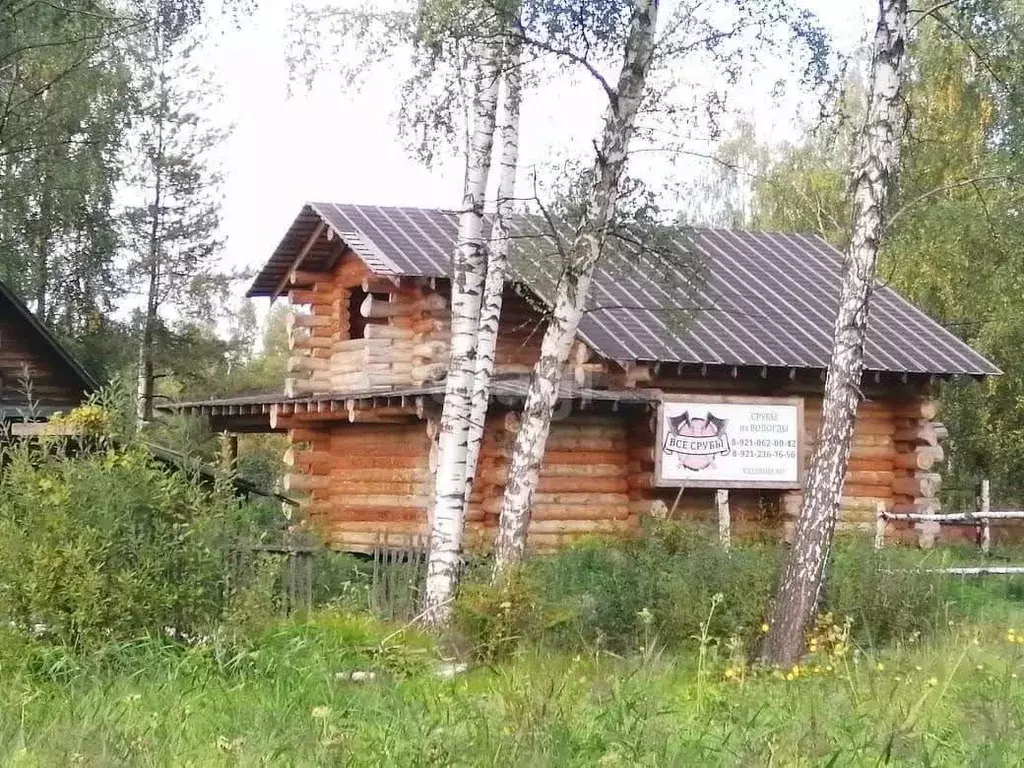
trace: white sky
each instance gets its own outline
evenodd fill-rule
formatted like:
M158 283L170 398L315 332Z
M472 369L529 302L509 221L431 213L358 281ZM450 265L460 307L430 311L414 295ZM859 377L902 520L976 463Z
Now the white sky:
M224 175L223 233L226 240L226 261L233 267L259 268L269 255L304 202L314 200L357 203L456 207L461 200L462 166L456 160L428 170L407 155L390 121L397 103L396 78L386 71L378 74L358 94L346 89L328 72L308 92L302 84L294 84L289 97L289 72L285 60L290 0L262 0L256 13L237 29L230 29L216 38L206 59L224 93L220 108L236 129L220 150ZM600 96L584 87L560 88L524 102L522 168L541 163L590 138L600 116ZM850 50L861 42L869 30L873 0L802 0L802 4L818 13L839 49ZM754 116L762 138L776 140L794 136L794 104L773 105L765 94L751 87L739 99Z

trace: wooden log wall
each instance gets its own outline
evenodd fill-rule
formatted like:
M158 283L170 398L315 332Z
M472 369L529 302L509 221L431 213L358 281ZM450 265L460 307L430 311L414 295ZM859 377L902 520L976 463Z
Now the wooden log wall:
M424 533L431 483L428 461L429 442L422 422L402 424L354 424L325 422L315 427L289 430L290 446L285 459L292 469L285 482L286 489L304 499L303 513L308 522L336 546L353 551L371 551L383 530L395 535Z
M392 279L371 274L365 264L349 253L328 273L296 272L292 277L288 294L291 303L302 310L289 318L288 333L292 355L289 361L285 392L293 396L316 393L380 390L423 385L445 379L450 352L450 308L448 296L420 279ZM495 375L528 375L539 355L544 329L543 316L525 299L509 289L505 295L495 354ZM592 368L605 369L602 364L588 363L589 351L581 342L576 344L571 355L569 375L581 386Z
M364 263L350 253L339 259L331 273L294 272L291 276L288 299L296 310L288 319L287 327L289 348L291 352L284 392L290 396L330 392L335 389L333 368L336 348L347 343L350 338L350 305L353 292L360 289L362 282L369 273Z
M553 422L534 500L527 544L533 551L548 551L565 546L584 537L618 537L635 534L639 529L639 517L631 512L629 502L627 423L617 415L587 415L578 413ZM470 507L477 515L483 530L480 538L489 546L496 534L502 497L519 420L515 412L489 416L481 449L480 464Z
M432 500L436 421L399 424L357 424L326 422L288 431L291 445L284 460L292 468L285 481L287 491L304 499L303 516L336 547L352 551L370 551L386 532L389 541L429 535L428 514ZM637 515L631 513L627 477L628 458L625 422L621 418L574 415L567 420L554 422L528 533L528 547L534 551L550 551L586 536L617 537L634 534L639 528ZM499 412L489 417L482 446L479 473L469 507L466 546L470 551L487 549L493 544L517 420Z
M285 460L293 469L284 482L287 492L305 497L307 518L339 548L369 552L386 532L389 539L427 536L436 454L436 420L391 423L311 422L288 432L291 444ZM653 487L653 421L647 416L573 414L552 426L528 534L528 546L535 551L551 551L585 537L619 537L638 533L640 517L646 515L713 522L714 490L688 488L677 499L677 489ZM858 414L853 449L840 510L840 529L873 530L875 506L880 500L888 510L938 508L936 462L941 460L940 429L930 422L935 410L928 401L865 402ZM469 507L466 547L471 550L485 550L493 543L518 420L517 413L492 412L486 425L478 477ZM736 490L729 492L734 536L788 536L802 500L799 492ZM820 417L820 400L809 398L804 409L808 459ZM932 534L922 529L901 531L892 526L890 537L922 544Z
M31 387L31 405L46 408L69 409L79 404L84 396L83 385L31 327L18 316L15 309L0 300L0 309L7 313L0 316L0 404L16 406L28 409L30 405L26 387Z

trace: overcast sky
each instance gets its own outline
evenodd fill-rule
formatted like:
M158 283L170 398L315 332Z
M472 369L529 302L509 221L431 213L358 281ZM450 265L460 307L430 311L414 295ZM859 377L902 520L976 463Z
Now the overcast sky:
M395 76L380 71L357 94L327 73L309 90L290 81L286 59L290 0L265 0L251 18L217 36L206 58L223 91L221 114L236 125L233 133L220 150L225 179L223 228L227 246L226 259L232 266L258 268L266 259L303 203L312 200L358 203L455 207L461 200L462 165L454 160L428 170L409 157L390 123L397 101ZM524 105L522 168L543 163L592 134L600 115L600 95L584 86L549 92ZM864 39L874 7L871 0L801 0L818 14L839 48L850 50ZM762 89L751 88L739 98L756 120L761 137L776 140L794 135L795 103L772 104Z

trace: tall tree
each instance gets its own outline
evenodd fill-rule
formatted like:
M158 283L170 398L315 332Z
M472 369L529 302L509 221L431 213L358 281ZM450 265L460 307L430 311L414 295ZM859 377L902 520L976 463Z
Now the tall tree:
M773 664L790 664L802 654L806 629L815 615L832 546L843 482L848 462L856 411L859 403L865 337L879 247L884 233L891 190L896 185L903 120L901 97L907 36L907 0L880 0L872 57L866 121L861 137L860 158L853 177L853 209L852 232L844 266L831 355L825 387L822 422L806 480L803 503L796 524L791 552L780 583L763 657Z
M97 319L111 310L120 293L114 266L117 238L112 199L120 177L119 146L131 109L127 86L129 74L122 43L135 21L129 14L119 15L114 4L95 2L69 5L33 2L0 5L0 274L7 284L33 305L41 318L65 336L76 337L97 329Z
M143 301L138 320L139 331L137 416L141 424L152 420L158 376L157 362L161 344L173 336L173 329L161 312L173 306L179 314L211 314L227 285L227 278L219 269L219 176L210 164L210 153L224 133L209 125L203 113L212 88L190 63L198 44L188 35L189 12L156 1L147 26L139 37L135 91L140 102L133 132L129 175L130 193L140 201L125 212L125 241Z
M593 275L615 214L620 187L654 49L659 0L638 0L634 3L620 71L615 89L609 92L609 103L592 174L593 182L565 264L560 275L554 306L542 341L540 356L531 376L521 425L517 433L500 514L499 531L495 547L495 579L501 579L523 556L532 497L537 485L540 467L565 364L586 304Z
M463 504L469 504L478 463L490 398L490 384L495 362L495 353L505 286L511 238L509 223L514 211L516 177L518 168L520 115L522 94L522 42L511 35L505 42L506 49L502 71L503 97L503 121L500 131L500 162L496 206L490 237L478 335L476 365L467 439L466 478ZM513 16L509 23L514 30L519 21Z
M1017 212L1024 206L1024 154L1019 127L1024 121L1024 21L1019 4L1005 0L980 0L935 8L917 20L908 50L910 78L905 92L911 128L902 136L899 208L894 211L879 259L879 276L993 360L1005 371L983 383L950 381L938 387L943 422L949 427L947 487L968 489L982 474L990 478L1000 504L1020 504L1018 477L1024 469L1024 420L1018 405L1024 393L1024 358L1020 341L1024 332L1024 309L1019 301L1024 235ZM817 232L844 251L848 243L851 201L847 193L846 169L853 163L857 134L849 126L863 121L863 84L853 80L846 84L846 97L834 111L837 121L809 132L793 146L771 147L772 167L755 181L753 227ZM944 502L956 506L972 502L968 493L946 490Z
M452 261L451 290L452 325L451 354L438 440L438 463L431 523L430 550L424 596L424 619L427 624L439 624L445 620L461 563L461 549L465 523L465 490L467 482L467 450L473 407L473 391L477 370L477 356L481 315L481 302L486 276L487 250L483 226L484 207L494 137L501 65L501 48L493 43L482 42L477 45L472 82L474 91L473 112L463 205L459 220L456 250Z
M567 220L576 226L562 255L561 269L538 363L534 366L520 428L517 432L501 509L494 576L497 581L523 556L531 503L567 357L588 299L590 285L609 234L627 234L626 239L653 250L667 261L666 278L680 294L679 306L687 306L686 295L693 283L676 275L697 271L658 246L660 227L652 227L647 205L638 206L635 221L616 213L623 200L623 180L631 139L643 140L643 150L670 158L690 151L696 131L719 132L718 122L726 109L729 87L759 64L759 57L783 32L794 51L810 51L803 72L806 78L819 83L827 66L828 48L812 15L796 11L784 0L755 4L728 2L709 7L698 0L674 4L656 46L651 38L659 3L593 4L599 19L591 20L594 30L568 20L554 27L560 34L539 35L528 26L525 44L528 50L553 52L566 66L576 67L597 81L609 100L604 125L590 170L582 176L587 190L578 200L571 197ZM613 51L627 53L615 80L605 74ZM680 74L691 69L723 72L722 82L704 76L699 82ZM675 325L685 321L686 311L667 319ZM548 236L560 242L564 232L550 231ZM615 26L626 15L625 34ZM604 60L599 62L593 51L600 50ZM639 192L644 186L630 183Z

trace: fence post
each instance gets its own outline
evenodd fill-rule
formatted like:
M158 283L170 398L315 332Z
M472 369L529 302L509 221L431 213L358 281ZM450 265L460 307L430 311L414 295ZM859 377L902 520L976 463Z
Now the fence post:
M876 503L876 514L875 529L874 548L879 549L883 548L886 529L886 523L885 514L886 510L884 502L880 501Z
M981 490L980 515L982 519L981 532L981 550L983 554L989 555L991 547L991 530L989 518L985 515L990 512L990 484L987 478L981 479Z
M720 541L721 546L726 550L730 550L731 540L731 522L729 502L729 490L716 490L715 500L718 518L718 525Z

